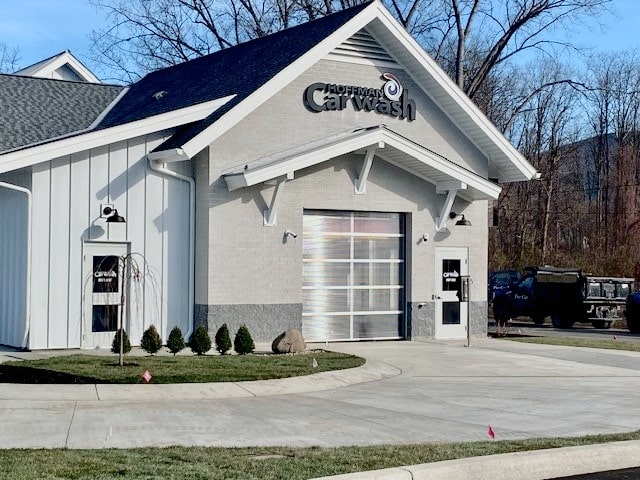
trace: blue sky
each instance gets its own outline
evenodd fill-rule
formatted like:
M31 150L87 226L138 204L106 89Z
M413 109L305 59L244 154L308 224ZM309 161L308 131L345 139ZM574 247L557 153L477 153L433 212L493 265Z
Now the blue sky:
M0 18L0 41L11 47L18 47L20 51L20 67L24 67L67 49L90 68L94 68L88 58L91 31L105 26L104 12L89 4L87 0L0 0L2 7L2 14ZM574 34L577 41L583 45L606 51L627 49L640 46L640 37L637 32L640 21L640 2L636 0L614 0L613 5L615 13L602 18L603 29L595 22L582 26L576 26Z

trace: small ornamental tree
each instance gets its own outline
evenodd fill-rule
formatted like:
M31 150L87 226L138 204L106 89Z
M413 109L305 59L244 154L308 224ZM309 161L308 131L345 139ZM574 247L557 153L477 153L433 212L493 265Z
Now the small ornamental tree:
M244 324L238 330L235 337L234 342L234 349L239 355L243 355L252 353L255 349L255 345L253 340L248 329Z
M123 335L122 343L123 347L123 353L125 354L131 352L131 345L127 334L124 329L117 330L112 343L111 350L112 353L118 354L120 353L121 335Z
M225 322L218 330L215 336L215 341L216 349L222 356L233 347L231 341L228 327Z
M195 331L192 336L190 344L191 350L198 355L202 355L211 349L211 340L206 326L202 325L197 327Z
M154 325L151 325L143 334L141 341L141 348L148 353L152 355L156 353L161 349L162 345L162 340Z
M181 329L176 325L171 331L167 340L167 346L171 353L175 356L179 352L186 347L183 335Z

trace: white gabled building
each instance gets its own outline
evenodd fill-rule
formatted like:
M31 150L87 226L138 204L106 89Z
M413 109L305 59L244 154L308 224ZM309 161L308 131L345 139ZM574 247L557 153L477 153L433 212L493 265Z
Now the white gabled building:
M524 181L535 177L535 169L528 163L378 2L372 2L201 58L152 73L128 87L0 74L0 101L10 106L0 118L0 344L36 349L109 347L121 315L134 345L152 323L165 339L175 325L188 335L196 324L206 323L212 333L224 322L233 330L245 323L257 341L270 341L286 328L301 328L307 340L459 338L486 334L487 200L497 198L501 188L493 181ZM133 278L131 262L144 268L140 279ZM472 279L468 293L462 288L468 276ZM114 222L116 212L127 222ZM122 258L132 259L122 271Z

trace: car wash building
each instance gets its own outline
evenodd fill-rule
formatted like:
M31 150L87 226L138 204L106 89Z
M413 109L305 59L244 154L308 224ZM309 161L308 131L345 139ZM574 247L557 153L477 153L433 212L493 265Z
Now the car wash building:
M536 171L378 2L372 2L153 73L127 87L99 84L70 57L42 62L30 70L0 77L0 147L0 344L34 349L108 347L121 321L136 345L147 327L154 324L164 339L175 325L188 337L195 325L206 324L212 334L224 322L233 331L245 323L256 341L270 341L285 329L300 328L308 342L380 339L447 339L486 334L487 201L499 197L499 182L531 180Z

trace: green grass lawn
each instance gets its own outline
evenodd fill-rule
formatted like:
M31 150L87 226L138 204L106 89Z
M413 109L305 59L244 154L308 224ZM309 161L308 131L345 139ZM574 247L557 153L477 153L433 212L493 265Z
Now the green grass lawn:
M293 480L432 462L467 457L628 440L640 440L640 431L627 434L604 435L570 438L535 439L515 441L494 441L459 443L434 443L415 445L327 448L222 448L184 447L94 450L0 450L0 480L62 479L91 480L119 479L123 480L182 479L228 479Z
M613 334L611 339L592 339L584 338L547 336L541 337L498 337L509 340L528 343L567 346L622 350L640 352L640 343L634 342L630 342L618 339L613 339Z
M118 366L118 356L98 356L79 354L68 356L52 357L47 359L15 361L0 364L0 383L142 383L141 375L146 369L153 375L152 383L231 382L283 378L362 366L366 361L360 357L340 353L316 351L304 354L292 355L278 355L272 354L193 356L189 355L167 356L151 356L125 357L125 367ZM317 362L317 368L312 367L313 357Z

